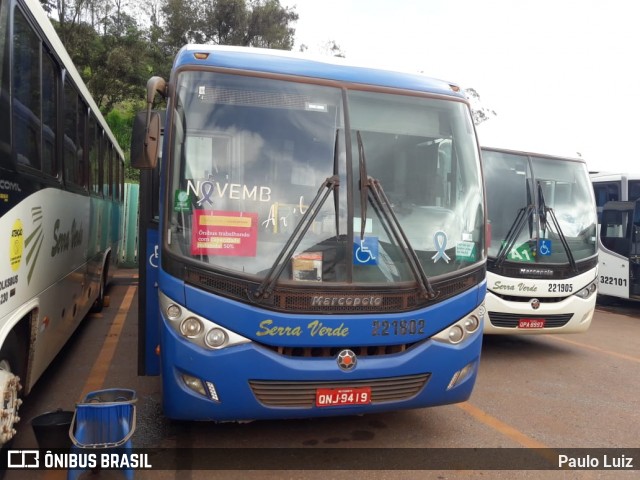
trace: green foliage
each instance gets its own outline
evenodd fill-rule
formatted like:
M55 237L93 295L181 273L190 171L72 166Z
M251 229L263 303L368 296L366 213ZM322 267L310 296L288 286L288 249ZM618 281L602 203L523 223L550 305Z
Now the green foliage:
M175 54L185 43L202 43L250 46L291 50L293 46L295 29L290 26L299 19L295 9L282 7L279 0L150 0L141 4L135 12L131 10L134 2L127 4L122 0L40 0L50 15L57 15L51 21L97 104L106 118L126 156L126 181L139 181L139 172L130 167L129 151L133 121L136 111L145 109L146 82L151 76L158 75L168 78ZM147 15L144 22L137 22L142 9Z
M117 141L125 153L125 182L139 183L139 170L132 168L130 160L130 147L133 122L136 112L145 108L144 101L134 101L128 100L120 103L107 113L105 118Z

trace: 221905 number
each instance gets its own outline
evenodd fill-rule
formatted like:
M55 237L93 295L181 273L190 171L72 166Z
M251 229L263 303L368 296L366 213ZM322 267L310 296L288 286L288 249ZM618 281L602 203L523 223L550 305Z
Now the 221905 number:
M548 292L551 293L571 293L573 290L573 285L569 284L559 283L553 283L548 285Z
M425 320L421 319L416 320L372 321L372 335L375 336L404 335L420 335L424 334Z

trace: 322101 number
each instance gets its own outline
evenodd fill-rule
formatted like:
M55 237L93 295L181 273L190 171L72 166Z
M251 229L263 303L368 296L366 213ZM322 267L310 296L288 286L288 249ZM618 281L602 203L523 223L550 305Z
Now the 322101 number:
M626 287L627 285L627 280L626 278L622 278L609 276L601 276L600 279L600 283L606 285L618 286L622 286Z

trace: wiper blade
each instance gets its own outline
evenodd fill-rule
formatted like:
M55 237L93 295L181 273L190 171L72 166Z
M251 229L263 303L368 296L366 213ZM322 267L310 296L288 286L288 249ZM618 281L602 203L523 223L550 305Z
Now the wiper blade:
M333 187L334 197L334 209L336 232L336 238L340 238L339 217L339 184L337 184ZM333 173L334 177L338 178L339 166L339 130L336 130L336 133L334 147L334 158Z
M391 206L389 201L379 180L369 177L367 180L368 190L376 204L380 213L388 225L397 243L409 262L410 268L414 276L417 281L423 296L428 299L432 299L438 296L440 292L435 292L422 266L418 257Z
M369 179L366 167L366 161L363 142L360 131L356 132L357 137L359 169L360 206L361 212L360 214L361 220L360 239L363 240L366 226L369 183Z
M363 241L366 227L368 196L370 192L380 213L386 222L395 240L407 259L412 273L418 284L423 296L429 299L435 298L438 294L434 291L415 251L411 245L404 231L393 210L381 184L378 180L368 176L367 172L365 152L361 132L356 131L358 148L360 199L361 217L360 240Z
M547 221L547 213L551 218L552 222L555 227L561 243L565 251L570 264L575 273L578 273L576 262L563 232L560 226L554 211L552 207L548 207L547 208L541 184L538 180L538 193L540 205L540 213L541 219L544 223L543 229L546 237Z
M502 265L507 256L508 252L510 252L522 230L527 222L531 217L535 209L534 204L530 204L526 207L520 208L506 235L504 240L498 252L495 263L496 268Z
M259 300L267 298L271 295L275 284L295 250L302 240L326 201L330 193L339 186L339 180L338 175L333 175L325 180L321 186L289 238L285 244L265 277L253 294L254 299Z

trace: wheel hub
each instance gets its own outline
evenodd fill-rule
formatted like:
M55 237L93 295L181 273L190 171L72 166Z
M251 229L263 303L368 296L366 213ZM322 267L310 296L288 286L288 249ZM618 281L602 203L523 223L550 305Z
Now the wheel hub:
M18 395L22 387L20 383L20 378L11 373L6 362L0 362L0 445L6 443L13 438L16 433L14 426L21 419L18 415L18 411L22 401Z

